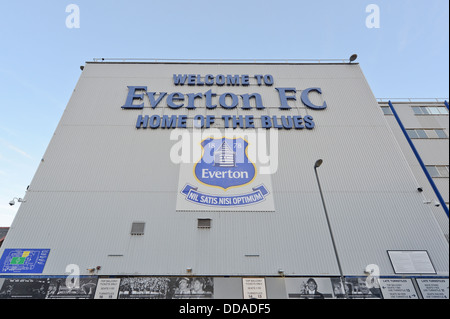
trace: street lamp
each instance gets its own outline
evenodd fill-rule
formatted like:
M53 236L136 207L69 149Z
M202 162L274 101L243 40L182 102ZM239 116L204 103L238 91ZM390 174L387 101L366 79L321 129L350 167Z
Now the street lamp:
M314 168L316 169L316 168L320 167L323 162L323 161L324 160L320 159L316 161Z
M339 269L341 282L341 286L345 294L345 297L347 297L347 292L344 286L345 282L343 273L340 261L335 242L327 210L322 191L317 171L317 167L318 168L322 165L323 161L322 159L318 159L315 163L314 165L314 169L319 189L323 206L328 226L329 231L333 246L337 263Z

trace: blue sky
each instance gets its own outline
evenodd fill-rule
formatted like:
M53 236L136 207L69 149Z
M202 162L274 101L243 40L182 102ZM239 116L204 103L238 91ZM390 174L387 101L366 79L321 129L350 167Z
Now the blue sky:
M220 1L208 0L167 0L163 1L123 0L108 1L103 0L0 1L0 226L10 226L19 206L11 206L7 203L14 197L23 197L42 158L80 75L80 66L94 58L107 57L189 59L346 59L353 53L358 53L358 60L375 96L379 98L447 98L449 93L449 3L443 0L368 0L318 0L314 1L282 0L273 1L235 0ZM66 8L71 3L80 7L80 28L66 28ZM376 4L380 10L380 28L366 28L366 6Z

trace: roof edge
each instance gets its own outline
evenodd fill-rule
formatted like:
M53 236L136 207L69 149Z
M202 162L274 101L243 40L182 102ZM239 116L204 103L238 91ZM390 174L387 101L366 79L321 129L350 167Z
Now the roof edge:
M323 65L360 65L356 62L348 63L330 63L332 62L324 63L305 63L283 62L285 63L279 62L257 62L253 63L247 62L249 63L243 62L221 62L223 63L217 62L106 62L90 61L86 61L85 64L169 64L174 65L178 64L180 65L184 64L199 65L318 65L316 66Z
M276 65L283 64L322 64L360 64L349 59L180 59L158 58L94 58L93 61L88 61L85 63L128 63L135 64L133 63L142 64L140 63L151 64L253 64L278 64Z

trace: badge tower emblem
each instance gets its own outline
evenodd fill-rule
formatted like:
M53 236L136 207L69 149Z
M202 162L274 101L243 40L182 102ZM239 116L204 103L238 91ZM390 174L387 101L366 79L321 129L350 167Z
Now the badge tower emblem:
M203 149L201 158L194 167L194 175L197 180L203 184L214 187L222 188L224 190L235 187L240 187L248 184L252 182L257 175L256 166L249 159L247 154L248 142L241 138L233 139L224 138L218 139L210 138L202 141L201 145Z

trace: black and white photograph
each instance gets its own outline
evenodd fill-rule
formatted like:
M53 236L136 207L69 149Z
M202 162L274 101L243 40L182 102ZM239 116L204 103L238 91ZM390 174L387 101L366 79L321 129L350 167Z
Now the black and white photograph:
M212 299L214 290L213 278L209 277L123 277L120 284L118 298L121 299Z
M0 299L16 299L14 298L23 299L45 299L46 295L49 285L49 279L47 278L10 278L4 279L2 287L1 285L0 294Z
M63 277L58 278L50 278L50 284L46 298L47 299L92 299L94 298L98 277L83 277L77 278Z
M332 287L331 283L330 278L310 278L306 277L304 278L286 278L285 281L287 294L289 299L332 299L333 297Z
M383 299L381 289L377 283L370 285L368 285L366 281L366 277L355 277L353 278L345 278L344 286L342 290L342 284L340 278L332 278L331 280L336 298L361 299Z

